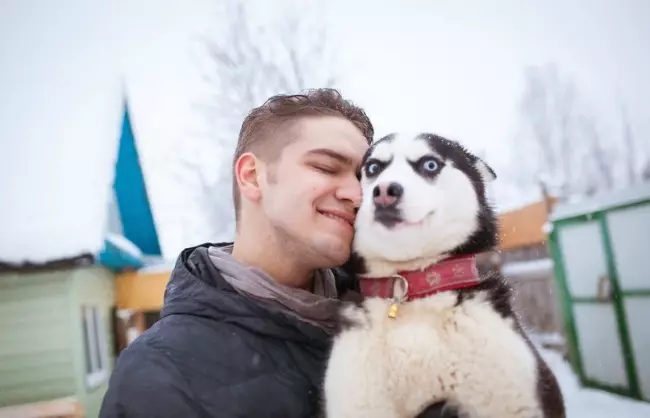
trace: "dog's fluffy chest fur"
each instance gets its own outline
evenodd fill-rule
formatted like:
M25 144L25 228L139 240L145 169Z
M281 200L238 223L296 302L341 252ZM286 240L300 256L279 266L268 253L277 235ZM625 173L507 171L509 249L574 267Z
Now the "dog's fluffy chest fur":
M479 292L457 305L457 292L447 292L401 305L396 319L388 318L389 300L374 298L365 300L361 306L349 305L342 312L343 318L351 324L336 337L328 368L325 391L328 396L328 417L414 417L430 404L440 401L458 405L468 417L542 417L536 397L538 377L537 360L518 331L513 318L504 317L493 308L486 292Z
M498 223L496 215L487 198L487 184L496 178L494 171L483 161L455 142L432 134L414 135L391 134L374 143L365 155L360 177L364 196L356 216L352 254L345 270L358 279L364 295L409 300L400 306L395 318L388 317L391 300L371 297L360 303L345 305L341 311L342 330L335 338L325 378L325 409L328 418L563 418L565 414L561 393L556 380L521 328L512 309L510 288L498 273L492 272L479 280L475 255L495 249L498 243ZM399 292L389 286L391 282L402 286Z

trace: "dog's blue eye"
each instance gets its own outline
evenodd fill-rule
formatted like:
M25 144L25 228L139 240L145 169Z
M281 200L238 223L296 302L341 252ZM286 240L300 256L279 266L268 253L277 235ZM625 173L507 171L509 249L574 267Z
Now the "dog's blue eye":
M438 163L433 159L428 159L422 162L422 166L425 171L431 172L435 171L438 167Z
M373 162L368 165L367 165L366 169L367 175L373 175L377 173L380 167L379 168L379 164Z

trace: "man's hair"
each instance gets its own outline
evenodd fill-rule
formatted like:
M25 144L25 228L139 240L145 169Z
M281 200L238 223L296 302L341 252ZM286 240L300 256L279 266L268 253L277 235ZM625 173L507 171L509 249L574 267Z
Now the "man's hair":
M232 162L233 170L233 185L232 190L236 219L239 219L240 198L239 191L234 171L236 162L243 153L254 152L258 158L270 162L279 157L282 151L292 138L289 132L295 123L301 118L307 116L337 116L347 119L357 127L370 144L374 134L374 128L364 110L342 97L338 90L327 88L307 90L301 94L285 94L273 96L260 106L251 110L244 120L242 124Z

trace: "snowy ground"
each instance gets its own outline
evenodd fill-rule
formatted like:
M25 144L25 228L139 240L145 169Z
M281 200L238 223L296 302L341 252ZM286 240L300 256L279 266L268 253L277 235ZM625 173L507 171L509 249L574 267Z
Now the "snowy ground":
M568 418L609 418L613 417L620 418L633 418L650 417L650 403L639 402L623 397L597 390L582 388L577 377L569 366L558 352L542 349L542 355L553 370L560 383L565 400Z

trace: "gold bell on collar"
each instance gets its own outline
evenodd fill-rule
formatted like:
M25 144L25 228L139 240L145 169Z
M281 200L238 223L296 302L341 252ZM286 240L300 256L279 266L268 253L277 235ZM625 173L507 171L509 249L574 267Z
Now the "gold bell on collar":
M392 319L396 318L398 311L398 304L395 302L393 302L390 306L388 312L388 317Z

